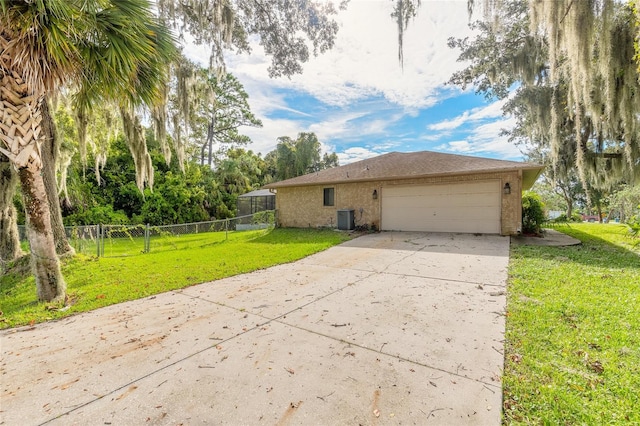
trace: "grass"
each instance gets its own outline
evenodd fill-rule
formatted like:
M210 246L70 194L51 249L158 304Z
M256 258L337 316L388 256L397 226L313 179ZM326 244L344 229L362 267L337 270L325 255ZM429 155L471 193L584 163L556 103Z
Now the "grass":
M145 244L144 227L140 226L114 226L107 230L101 245L102 256L111 257L116 257L137 255L143 252ZM203 239L210 242L226 240L227 233L223 231L217 232L205 232L177 235L161 231L157 228L151 227L149 247L149 252L170 251L198 247ZM77 238L73 236L68 240L77 253L92 255L97 254L97 239L85 238ZM28 250L28 244L25 244L24 250Z
M0 328L5 328L31 324L59 318L117 303L137 299L164 292L297 260L345 241L349 238L346 234L328 230L302 229L277 229L237 232L229 232L227 240L224 232L201 234L195 239L185 235L172 243L173 250L153 250L149 253L123 257L98 257L78 255L71 259L63 260L62 271L67 283L70 303L64 308L35 302L36 295L34 278L30 274L28 262L25 258L17 262L9 272L0 278Z
M582 245L570 247L544 247L524 246L512 247L509 273L504 388L504 424L640 424L639 396L640 392L640 253L636 239L630 238L627 226L612 224L570 224L555 228L582 241Z

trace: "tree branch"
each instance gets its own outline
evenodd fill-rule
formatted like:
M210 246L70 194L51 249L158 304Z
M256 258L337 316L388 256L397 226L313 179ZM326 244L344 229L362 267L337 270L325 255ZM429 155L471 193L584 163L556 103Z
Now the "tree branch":
M568 14L574 2L574 0L571 0L571 1L567 7L567 8L562 18L559 23L560 24L562 24L564 20Z

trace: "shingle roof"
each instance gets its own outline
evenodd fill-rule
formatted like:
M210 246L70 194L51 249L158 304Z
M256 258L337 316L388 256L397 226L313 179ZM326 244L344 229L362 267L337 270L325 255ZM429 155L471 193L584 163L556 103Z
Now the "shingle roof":
M264 188L272 188L371 181L394 179L404 179L430 176L447 175L456 175L487 172L523 170L523 189L527 189L533 184L544 167L536 164L434 152L428 151L406 153L394 152L333 168L327 169L286 180L269 184Z

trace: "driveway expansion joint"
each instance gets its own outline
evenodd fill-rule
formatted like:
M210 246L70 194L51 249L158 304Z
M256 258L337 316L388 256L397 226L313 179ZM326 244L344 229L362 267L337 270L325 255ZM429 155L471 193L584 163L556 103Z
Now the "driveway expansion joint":
M252 312L244 308L238 308L219 302L177 291L176 292L192 298L201 300L240 312L244 312L266 320L243 332L217 344L227 343L235 338L275 322L302 331L365 350L401 361L410 363L417 366L453 375L459 378L472 381L501 390L501 385L469 377L459 373L458 371L452 371L427 364L387 352L382 351L382 347L378 350L357 343L299 326L287 321L281 320L292 314L331 296L357 284L373 276L388 274L383 272L373 272L352 282L347 284L293 309L274 317L265 316L258 313ZM453 282L470 283L466 281L453 280L444 280ZM493 312L503 316L505 313ZM336 323L336 327L342 326ZM495 347L491 347L496 351Z
M382 348L378 350L350 341L319 332L292 324L287 322L273 319L273 321L299 330L317 335L337 342L368 351L415 365L421 367L449 374L459 378L479 383L499 389L501 389L501 385L473 378L463 375L458 372L451 371L431 365L427 364L387 352L382 351Z

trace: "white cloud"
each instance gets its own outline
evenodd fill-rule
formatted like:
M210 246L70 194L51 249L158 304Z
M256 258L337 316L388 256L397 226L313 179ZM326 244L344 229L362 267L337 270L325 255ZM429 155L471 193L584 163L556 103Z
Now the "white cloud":
M340 165L343 165L362 160L380 155L385 153L385 151L380 151L362 147L352 147L354 148L349 148L340 153L336 154L338 155Z
M446 151L458 153L472 153L477 151L474 148L471 143L465 140L460 141L452 141L438 147L438 149L446 150Z
M299 132L311 131L316 133L326 151L340 145L342 152L338 152L341 165L394 150L404 151L420 142L428 149L439 149L452 152L487 153L509 158L521 156L516 148L499 135L499 129L508 126L510 121L502 117L502 102L495 102L485 107L472 109L419 129L397 126L407 117L416 117L427 108L435 108L443 99L457 96L461 91L442 86L453 73L466 65L456 62L459 52L448 47L447 40L451 36L461 38L474 35L468 27L467 0L424 0L417 16L409 25L404 37L404 69L398 62L397 28L390 15L394 2L387 0L351 0L347 10L338 14L340 29L334 48L305 64L303 74L291 78L269 79L267 70L270 60L258 44L254 42L251 55L227 55L227 67L245 86L253 112L263 121L264 127L260 129L246 128L240 130L252 138L253 143L249 148L264 154L274 149L279 136L295 137ZM456 130L456 140L436 147L429 145ZM318 101L305 107L291 103L291 94L297 99L311 97ZM191 54L202 57L203 51L194 50Z
M422 108L434 105L437 100L437 91L456 69L461 67L455 62L459 53L447 47L448 36L461 37L470 34L466 18L466 2L441 1L424 3L415 19L410 24L404 35L404 67L399 66L397 28L390 15L394 3L386 0L370 1L355 0L350 3L347 10L338 16L341 26L335 48L326 54L312 59L305 66L303 74L291 78L294 88L307 92L330 105L343 105L376 94L381 95L390 102L409 108Z
M475 120L490 119L501 117L503 116L503 112L502 107L508 102L508 98L496 101L484 107L472 110L471 119Z
M453 130L461 126L469 121L470 114L466 110L463 114L456 117L452 119L444 120L438 123L432 124L426 127L427 129L437 131L449 130Z
M441 122L432 124L427 126L428 129L437 131L446 130L453 130L458 128L465 124L470 123L477 122L482 120L499 118L503 116L502 108L507 100L500 100L480 108L475 108L451 119L441 121Z
M389 152L398 148L398 142L391 142L387 141L387 142L378 143L371 146L371 150L374 151L383 153L385 152Z
M449 152L479 155L490 153L500 158L518 160L522 160L522 154L516 145L509 141L507 135L501 135L502 130L507 129L511 129L515 124L515 118L505 118L505 119L481 125L472 130L468 137L463 140L450 141L435 148L436 149Z
M294 138L301 132L314 132L324 147L323 152L328 152L334 150L327 147L334 147L333 140L366 142L368 136L385 132L388 127L399 119L399 115L390 115L387 120L380 119L366 120L361 124L354 124L354 121L364 118L366 114L362 112L352 111L350 112L332 112L312 117L316 120L306 125L300 121L285 119L275 119L269 118L263 119L263 128L242 127L240 131L251 138L253 142L249 148L257 152L267 153L276 147L278 137L287 136ZM376 148L378 150L392 145L387 142Z
M290 80L285 78L274 80L268 78L267 69L270 62L259 45L252 46L252 55L228 55L228 68L243 81L251 80L272 86L296 90L310 94L328 105L345 106L355 101L379 94L391 102L409 108L422 108L434 105L437 100L437 90L461 65L456 63L458 52L448 48L446 44L449 36L463 37L472 33L467 24L466 1L440 1L424 2L416 18L409 25L404 38L404 69L400 65L398 59L398 42L396 25L390 15L394 3L387 0L352 0L346 11L341 11L336 18L341 25L334 48L324 54L312 58L304 66L303 74L293 76Z
M501 154L506 158L521 158L522 154L516 145L508 140L508 135L499 134L504 130L513 128L516 122L514 118L505 118L505 119L485 124L476 128L470 137L473 142L481 147L481 152L489 152Z
M277 136L288 136L294 138L301 132L314 132L320 141L328 146L334 146L337 140L346 143L365 143L370 138L389 133L389 127L402 119L403 115L397 112L388 112L383 118L368 118L376 112L376 106L370 110L365 106L360 105L350 109L332 109L328 111L311 111L296 119L270 118L263 118L263 128L241 128L241 132L252 138L254 142L250 148L256 151L266 153L276 148ZM280 111L289 110L283 100L274 95L271 103L282 102ZM258 108L264 107L264 101L257 102ZM253 101L249 99L253 109Z
M353 129L352 121L362 118L365 114L354 111L353 112L321 114L324 116L323 117L317 116L319 120L309 126L308 131L314 132L318 136L319 140L328 140L341 137L347 137L349 132Z
M248 136L252 139L252 143L247 148L264 155L276 148L277 142L277 138L283 136L287 136L295 138L299 132L305 131L305 129L300 129L297 122L290 120L282 120L278 119L262 118L264 128L240 127L240 133Z

